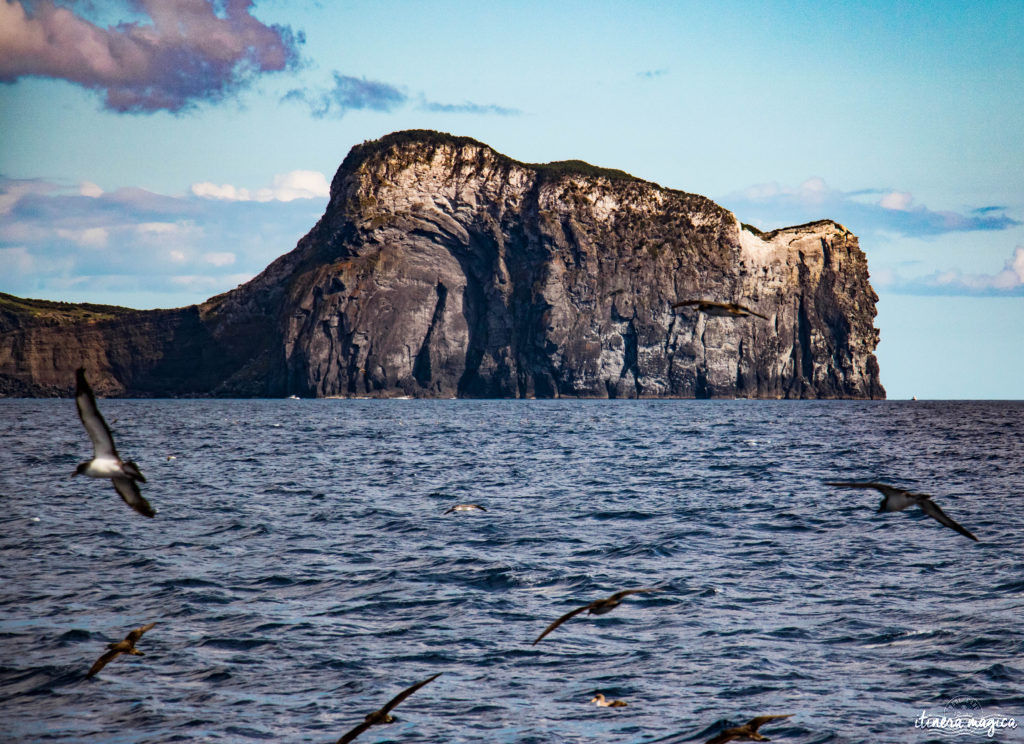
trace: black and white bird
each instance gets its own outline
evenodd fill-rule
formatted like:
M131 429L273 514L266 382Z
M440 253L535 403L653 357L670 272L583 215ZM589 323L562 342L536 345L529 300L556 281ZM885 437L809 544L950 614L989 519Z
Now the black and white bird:
M73 475L85 475L96 478L110 479L123 500L135 511L147 517L155 517L155 511L141 493L136 481L147 482L134 461L122 461L116 450L110 429L99 411L94 394L86 379L84 368L79 368L76 372L76 404L79 416L92 442L93 448L93 458L89 461L79 464Z
M883 483L871 482L825 482L825 485L842 488L871 489L879 491L883 496L876 513L901 511L915 505L920 506L923 512L940 523L977 542L978 538L965 528L945 514L928 494L918 494Z
M623 598L632 594L653 592L657 589L645 588L644 589L624 590L616 593L606 598L594 601L587 605L572 610L551 623L531 645L535 645L547 635L559 626L576 615L585 611L589 614L599 615L608 613L620 604Z
M794 714L787 714L783 715L769 715L756 717L741 726L725 729L705 744L722 744L736 740L759 741L769 741L769 739L757 731L761 726L771 721L789 718Z
M708 315L723 317L744 317L752 315L766 320L770 319L768 317L737 303L726 303L703 299L694 299L677 302L672 305L673 309L685 306L696 306L698 310Z
M438 673L426 679L407 688L394 697L384 706L378 710L366 715L364 721L338 739L336 744L346 744L352 741L363 732L375 725L388 724L393 722L394 718L390 715L390 711L412 694L425 685L437 678L442 673Z
M445 511L444 514L455 512L481 511L485 512L488 510L478 504L456 504Z
M86 676L91 678L95 675L112 660L118 656L125 653L132 655L145 656L143 652L135 648L136 643L140 640L143 634L154 627L157 623L153 622L130 631L124 640L108 644L109 650L100 657L92 666Z

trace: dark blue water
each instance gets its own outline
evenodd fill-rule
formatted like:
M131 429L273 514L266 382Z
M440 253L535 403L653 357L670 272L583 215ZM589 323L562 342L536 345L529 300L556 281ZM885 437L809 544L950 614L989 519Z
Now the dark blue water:
M913 725L923 709L937 714L954 697L972 698L986 712L1014 716L1021 726L991 740L1021 742L1024 731L1024 403L664 401L100 401L123 456L136 460L149 480L142 490L159 513L151 521L127 509L108 482L67 476L92 453L71 401L2 400L0 464L0 722L4 741L129 742L331 742L407 686L440 671L443 675L396 708L397 723L368 730L359 742L700 742L757 714L794 714L761 730L775 742L948 742ZM879 479L930 493L944 510L982 539L975 544L915 510L876 516L877 493L825 488L826 479ZM530 643L556 616L622 588L659 587L657 593L630 596L609 615L575 617L534 647ZM159 624L138 643L146 657L120 656L92 680L82 677L109 642L154 619ZM588 702L596 691L628 701L627 708L601 709ZM488 512L442 514L458 502L477 502Z

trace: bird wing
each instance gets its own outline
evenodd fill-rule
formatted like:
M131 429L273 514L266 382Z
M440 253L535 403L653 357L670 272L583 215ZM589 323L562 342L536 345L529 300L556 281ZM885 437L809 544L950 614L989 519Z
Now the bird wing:
M386 715L405 699L422 687L437 678L442 673L437 673L428 678L409 687L398 694L383 707L379 712Z
M618 601L629 595L639 593L648 593L658 591L653 588L642 588L640 589L631 589L618 592L612 595L604 601Z
M156 625L156 622L152 622L133 630L124 639L134 645L142 636L145 633Z
M886 484L874 482L825 482L825 485L844 488L870 489L874 489L888 497L900 495L909 496L911 492L891 486Z
M686 300L674 303L671 307L674 309L679 307L688 306L698 305L705 301L697 299L699 300Z
M785 719L790 717L794 714L786 714L782 715L768 715L756 717L750 720L746 725L746 727L753 731L757 731L758 728L766 723L775 720Z
M112 660L122 653L124 652L119 649L112 649L97 659L88 672L86 676L91 677L96 674Z
M936 520L941 524L948 527L973 540L979 541L972 533L955 521L947 516L933 500L927 498L920 501L920 506L923 512Z
M725 730L706 742L706 744L723 744L734 740L738 737L737 728L730 728Z
M753 310L743 305L736 304L732 306L735 307L750 315L753 315L760 318L767 320L770 318Z
M567 613L556 620L547 627L533 643L532 645L535 645L547 635L560 625L575 616L591 608L593 603L577 608Z
M79 416L92 442L94 450L94 457L109 457L119 459L110 429L99 411L94 394L85 377L84 368L77 368L76 373L76 404Z
M368 721L364 721L338 739L336 744L347 744L352 741L362 733L371 727L373 724Z
M122 462L122 470L125 474L134 479L145 483L146 479L141 472L135 462L130 460Z
M132 509L141 514L148 517L155 517L155 512L147 500L143 497L137 484L132 478L116 476L111 479L115 488L122 498Z

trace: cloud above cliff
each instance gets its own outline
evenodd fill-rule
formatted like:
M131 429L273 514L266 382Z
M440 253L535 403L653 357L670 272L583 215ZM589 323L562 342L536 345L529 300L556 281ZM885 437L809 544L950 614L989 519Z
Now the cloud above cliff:
M522 114L520 110L514 108L504 107L492 104L484 105L468 102L457 104L441 103L427 100L421 97L418 109L434 113L446 113L509 116L516 116Z
M316 171L296 170L288 173L274 175L272 186L255 190L238 187L228 184L217 185L211 182L203 182L192 184L191 193L197 197L230 201L255 201L259 202L278 201L286 202L301 199L328 197L330 192L330 185L323 173Z
M388 112L406 104L409 97L396 87L387 83L344 75L334 71L333 76L333 86L326 89L292 89L281 100L300 102L308 106L312 115L317 118L342 118L348 111L365 110Z
M415 99L399 87L390 83L345 75L335 71L332 75L334 84L327 88L299 88L288 91L282 98L282 102L298 102L308 107L312 115L317 118L343 118L348 112L365 110L383 112L391 112L412 104ZM457 104L430 101L421 93L416 99L420 110L436 113L514 116L522 113L517 109L490 104L480 104L467 101Z
M230 288L262 271L273 259L291 250L322 214L327 196L291 198L296 184L296 171L275 179L275 200L237 199L242 189L236 189L235 198L188 195L168 196L132 187L105 192L94 184L65 185L39 180L0 180L0 290L28 297L78 299L146 307L162 307L193 303Z
M1017 246L1001 271L992 274L966 272L958 269L937 271L927 275L910 278L903 277L898 272L890 271L875 279L875 283L881 288L894 293L906 294L962 296L995 296L1024 297L1024 246Z
M13 83L23 76L62 79L103 93L105 108L121 113L182 112L201 102L221 102L263 74L296 68L299 58L298 49L305 37L286 26L265 25L251 14L252 0L135 0L131 6L145 19L140 22L123 22L105 29L51 0L27 3L23 0L0 0L0 82Z
M860 235L873 232L880 232L913 237L936 236L952 232L971 231L999 231L1022 224L1007 216L1002 207L988 206L961 212L934 210L917 203L909 192L886 189L869 189L847 192L831 188L821 178L812 178L795 187L772 183L756 185L722 198L720 202L735 213L742 221L768 229L803 223L826 218L836 220Z

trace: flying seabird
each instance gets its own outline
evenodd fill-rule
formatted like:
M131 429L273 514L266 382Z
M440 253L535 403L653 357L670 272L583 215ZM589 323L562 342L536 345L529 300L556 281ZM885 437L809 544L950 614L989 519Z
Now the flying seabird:
M609 612L620 604L623 598L629 595L637 593L647 593L656 591L656 589L646 588L645 589L625 590L616 593L607 598L598 600L569 612L559 618L549 625L531 645L535 645L547 635L564 622L585 611L589 614L601 615Z
M901 511L911 506L918 505L924 513L933 518L942 524L973 540L979 541L974 535L958 523L947 516L927 494L918 494L882 483L870 482L826 482L825 485L844 488L874 489L882 493L883 497L876 513Z
M480 511L488 511L483 507L476 504L458 504L451 507L443 513L446 514L453 512Z
M112 660L121 654L126 653L131 655L144 656L143 652L135 648L135 644L139 641L144 633L154 627L156 623L152 622L131 631L124 640L108 644L109 650L100 657L92 666L86 676L87 678L95 675Z
M110 429L99 411L94 394L86 379L84 368L78 368L76 372L76 404L79 416L92 442L94 452L92 460L79 464L73 476L81 474L96 478L109 478L124 501L137 512L148 517L152 517L156 514L149 503L141 494L136 481L147 482L133 461L122 461L117 452Z
M725 303L704 299L694 299L677 302L672 305L673 309L685 306L696 306L698 310L710 315L724 317L744 317L752 315L768 320L768 317L737 303Z
M341 737L336 744L346 744L352 741L362 733L374 725L388 724L393 722L394 718L390 715L390 711L412 694L425 685L437 678L442 673L438 673L407 688L393 698L382 708L365 716L365 721Z
M617 700L607 701L602 693L597 693L590 701L600 707L627 707L628 705L625 701Z
M705 743L708 744L723 744L735 740L769 741L769 739L756 731L761 726L773 720L786 719L794 714L785 715L770 715L755 717L745 724L741 726L726 729Z

